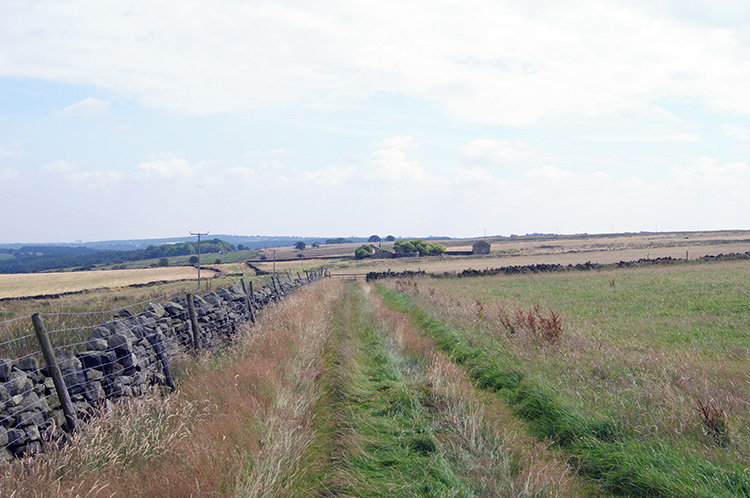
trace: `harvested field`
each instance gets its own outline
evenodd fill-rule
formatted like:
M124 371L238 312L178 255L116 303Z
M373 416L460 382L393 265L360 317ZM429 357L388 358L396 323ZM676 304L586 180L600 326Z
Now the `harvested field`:
M175 267L122 270L40 273L24 274L0 274L0 298L8 298L41 295L55 294L102 288L114 288L137 284L144 284L153 282L197 279L197 270L193 267L181 266ZM201 277L210 278L216 273L209 270L202 270Z

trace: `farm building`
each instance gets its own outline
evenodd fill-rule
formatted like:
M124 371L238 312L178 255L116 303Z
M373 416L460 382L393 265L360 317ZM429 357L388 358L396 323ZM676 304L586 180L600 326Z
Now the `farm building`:
M481 240L476 242L472 245L472 254L490 254L491 244L485 241Z

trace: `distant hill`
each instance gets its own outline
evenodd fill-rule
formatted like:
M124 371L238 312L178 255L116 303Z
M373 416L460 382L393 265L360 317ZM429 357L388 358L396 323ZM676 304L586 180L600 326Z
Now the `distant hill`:
M116 240L69 243L50 243L38 244L18 243L0 244L0 249L25 249L41 247L82 247L102 251L128 251L144 249L153 246L197 241L197 236L189 236L164 238ZM317 242L322 245L327 241L337 239L342 237L316 237L282 236L209 234L203 240L218 238L235 246L241 245L249 249L259 249L267 247L278 247L293 246L296 242L301 240L308 245ZM366 242L369 237L358 237L351 236L343 238L348 241L355 242ZM442 239L449 239L449 237L431 237L397 237L407 239L420 238L425 240Z

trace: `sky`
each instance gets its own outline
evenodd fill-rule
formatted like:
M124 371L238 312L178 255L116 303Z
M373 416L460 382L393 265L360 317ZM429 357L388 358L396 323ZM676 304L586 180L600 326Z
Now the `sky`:
M107 2L96 0L6 0L0 6L0 243L65 242L185 236L192 231L215 234L317 236L434 236L471 237L533 233L593 233L737 229L750 229L750 0L671 1L427 0L334 1L146 0Z

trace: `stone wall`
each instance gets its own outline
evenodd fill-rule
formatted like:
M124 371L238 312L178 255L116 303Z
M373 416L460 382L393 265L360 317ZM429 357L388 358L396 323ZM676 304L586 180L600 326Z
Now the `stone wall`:
M55 355L77 416L83 420L111 407L112 402L124 397L140 396L149 391L162 391L171 382L164 367L177 355L193 349L193 334L186 296L179 296L165 302L151 302L143 309L135 313L127 308L115 311L109 321L88 326L82 332L83 341L55 347ZM13 360L0 358L0 461L44 452L46 444L64 439L65 419L52 378L38 351ZM268 285L247 296L240 285L194 296L195 310L200 331L199 343L202 348L216 347L236 332L239 326L250 321L249 297L256 311L281 298L303 284L319 278L314 272L309 278ZM156 353L163 350L163 364ZM54 338L55 330L50 330L49 335Z

